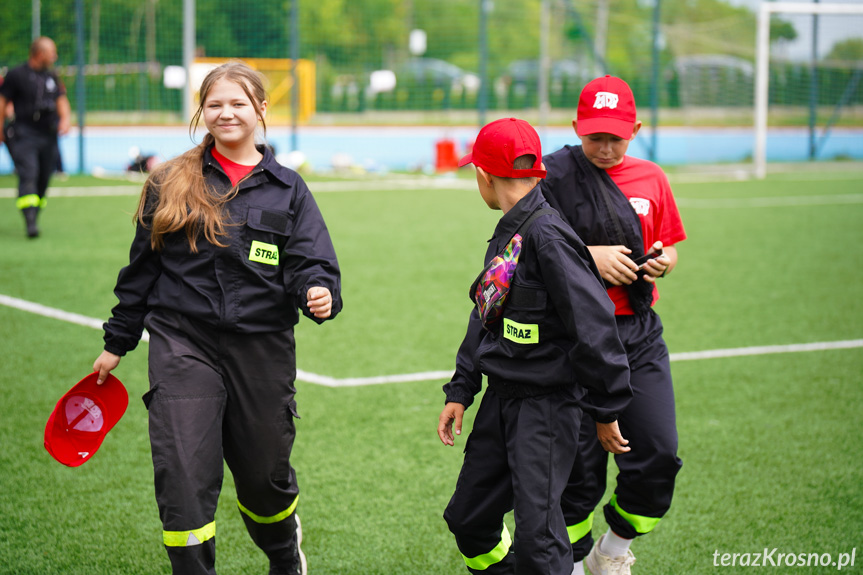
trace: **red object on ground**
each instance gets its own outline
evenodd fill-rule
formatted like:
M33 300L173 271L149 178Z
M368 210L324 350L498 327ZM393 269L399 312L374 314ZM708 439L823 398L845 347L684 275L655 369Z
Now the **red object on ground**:
M437 172L443 172L458 170L458 163L459 159L456 153L455 141L444 139L436 142L436 155L435 168Z

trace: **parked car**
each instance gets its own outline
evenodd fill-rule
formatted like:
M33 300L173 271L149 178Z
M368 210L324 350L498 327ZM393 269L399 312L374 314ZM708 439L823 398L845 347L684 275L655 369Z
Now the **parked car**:
M549 80L550 84L561 84L565 81L569 84L581 86L592 80L592 71L573 60L560 59L550 61ZM529 85L533 87L537 86L540 70L540 61L535 59L514 60L507 68L503 78L511 86L524 86Z
M419 85L429 85L433 88L444 88L448 89L459 88L471 92L478 91L480 84L480 79L476 74L466 71L451 63L436 58L412 58L396 69L396 75L399 83L408 82Z

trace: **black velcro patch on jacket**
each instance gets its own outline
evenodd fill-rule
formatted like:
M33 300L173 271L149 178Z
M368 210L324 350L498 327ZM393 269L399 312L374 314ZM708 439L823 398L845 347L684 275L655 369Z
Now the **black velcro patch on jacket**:
M265 226L270 227L276 230L282 230L286 229L288 222L287 216L283 214L265 211L261 211L260 223Z
M545 292L543 290L527 288L522 286L513 286L509 291L507 304L519 309L532 310L544 309L546 304Z

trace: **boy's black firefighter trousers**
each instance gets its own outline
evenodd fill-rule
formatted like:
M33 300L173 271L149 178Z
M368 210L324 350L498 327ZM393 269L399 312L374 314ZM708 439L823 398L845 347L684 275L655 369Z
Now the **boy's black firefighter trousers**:
M290 458L295 432L295 352L293 331L258 334L240 334L216 330L175 313L158 310L148 314L145 324L150 334L149 372L150 389L143 399L148 408L156 497L164 530L163 539L175 575L215 574L215 513L223 477L223 458L234 476L240 513L253 540L269 556L271 573L298 573L299 560L294 513L298 498L298 486Z
M608 526L619 536L631 539L650 532L670 508L676 476L683 464L677 455L678 439L676 427L675 406L668 351L662 336L663 328L659 316L652 310L643 317L629 315L616 317L620 338L626 350L631 370L630 382L633 392L632 400L619 417L618 421L622 436L629 441L630 452L614 456L618 471L615 493L603 510ZM601 501L606 489L608 455L597 439L595 421L586 413L582 421L577 459L568 485L561 500L572 544L574 562L580 561L588 554L593 544L591 529L594 511Z
M560 503L560 497L572 469L577 444L581 410L578 406L574 388L524 400L500 398L490 386L485 392L466 445L464 461L454 493L443 515L455 538L469 572L489 575L512 574L570 575L572 570L571 551ZM513 541L503 521L504 514L513 509L516 529Z

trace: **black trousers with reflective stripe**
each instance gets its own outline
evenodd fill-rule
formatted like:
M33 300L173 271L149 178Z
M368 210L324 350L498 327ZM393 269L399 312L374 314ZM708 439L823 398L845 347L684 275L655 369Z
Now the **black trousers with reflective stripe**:
M668 351L662 335L663 327L659 316L651 310L646 316L617 316L618 330L630 363L633 398L618 420L623 437L629 440L630 452L614 456L619 470L615 492L619 506L627 513L652 518L661 518L670 509L676 476L683 464L677 455L678 439L676 427L675 405ZM606 489L608 455L597 440L595 421L586 413L582 421L578 454L571 478L562 499L567 525L572 526L585 521L600 503ZM625 539L643 535L608 503L604 509L605 518L613 531ZM593 544L593 536L589 533L573 544L573 557L576 562L587 556Z
M19 179L18 196L36 195L40 198L44 197L51 177L57 165L58 150L56 134L47 133L18 122L11 130L13 135L9 151L14 163L16 172Z
M238 501L259 520L242 515L252 539L269 556L272 568L289 572L298 562L294 514L277 521L271 521L292 506L298 495L297 477L289 461L295 435L295 344L292 330L266 334L239 334L216 330L175 313L156 310L149 315L145 323L150 335L149 373L151 390L143 397L149 411L149 428L155 476L156 497L164 530L171 532L195 531L213 522L223 477L223 461L227 462L235 481ZM215 573L215 539L194 546L166 546L175 574Z
M513 509L516 528L513 538L513 551L504 560L483 570L467 569L472 573L482 573L487 575L518 574L570 575L572 568L570 547L560 503L560 497L572 469L577 443L581 411L575 399L574 389L526 399L503 399L487 387L466 444L464 460L455 491L443 515L462 554L468 559L487 554L500 544L504 515Z

